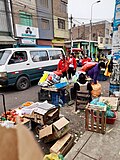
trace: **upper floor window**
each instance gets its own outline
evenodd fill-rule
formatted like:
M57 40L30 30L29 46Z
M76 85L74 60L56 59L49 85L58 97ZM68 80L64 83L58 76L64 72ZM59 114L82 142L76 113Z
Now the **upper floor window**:
M46 8L48 8L48 0L40 0L41 5Z
M41 19L42 24L41 22L42 25L42 29L45 30L49 30L50 29L50 25L49 20L45 19Z
M61 29L65 29L65 20L58 18L58 28Z
M67 4L61 0L61 12L66 13L67 13Z
M106 44L109 44L109 38L106 38L105 41Z
M106 31L106 34L109 35L109 29L107 27Z
M20 24L23 25L28 26L32 26L32 15L28 13L24 12L20 12L19 14L20 18Z
M41 51L37 50L39 51L31 51L30 54L33 62L47 61L49 59L47 51L43 50Z
M100 38L100 43L103 43L103 38Z

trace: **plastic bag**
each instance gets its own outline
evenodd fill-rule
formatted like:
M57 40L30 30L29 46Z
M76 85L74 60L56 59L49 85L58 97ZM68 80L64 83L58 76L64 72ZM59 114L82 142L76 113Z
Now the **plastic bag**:
M91 84L91 85L93 89L91 92L91 93L93 97L97 97L101 95L101 91L102 87L101 89L101 84L97 82L97 84Z
M39 82L41 83L45 82L48 77L48 73L44 73L42 77L40 78Z
M45 155L43 160L64 160L63 156L62 155L58 155L54 153L52 153L48 155Z
M106 113L106 117L112 118L116 116L115 115L113 111L109 110L107 110Z

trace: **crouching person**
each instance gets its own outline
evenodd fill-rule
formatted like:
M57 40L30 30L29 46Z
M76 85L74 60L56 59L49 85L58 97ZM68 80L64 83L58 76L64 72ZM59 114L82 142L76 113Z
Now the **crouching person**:
M79 76L79 77L76 83L74 83L74 86L71 90L71 97L73 100L77 98L76 97L77 91L82 91L80 92L84 91L88 91L90 95L89 102L92 100L91 94L92 88L91 83L87 81L87 78L85 74L83 73L82 72Z

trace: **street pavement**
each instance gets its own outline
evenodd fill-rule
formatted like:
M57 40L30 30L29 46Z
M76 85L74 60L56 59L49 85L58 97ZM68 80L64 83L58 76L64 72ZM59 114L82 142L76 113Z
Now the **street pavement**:
M112 126L112 124L107 125L106 133L104 134L97 133L88 131L86 131L76 144L73 147L66 156L65 159L66 160L114 160L120 160L120 125L120 112L118 112L118 117L114 124Z

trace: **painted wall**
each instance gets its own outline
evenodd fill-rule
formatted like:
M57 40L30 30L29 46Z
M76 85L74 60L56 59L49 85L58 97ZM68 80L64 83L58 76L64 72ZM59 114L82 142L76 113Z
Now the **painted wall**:
M52 40L53 38L53 24L52 9L52 0L48 0L48 7L43 7L40 2L39 0L36 0L37 10L38 17L39 35L40 39L45 39L49 40L48 39ZM48 21L49 21L49 29L43 29L42 24L42 19L44 19Z

